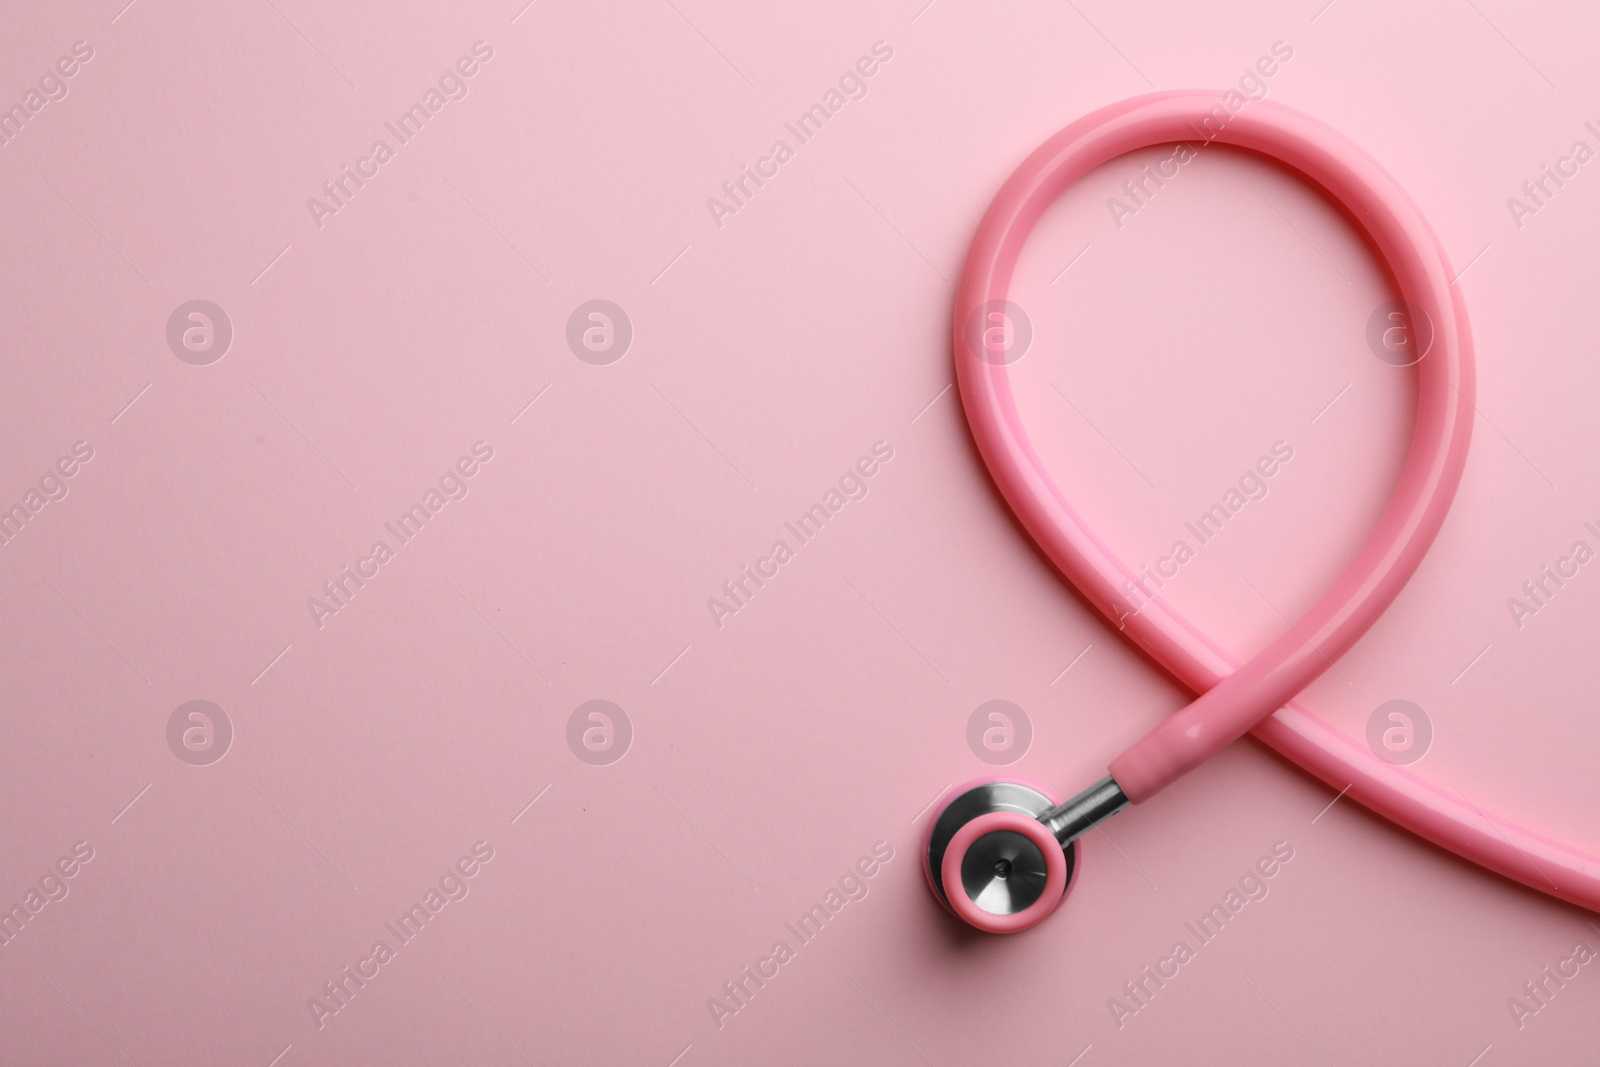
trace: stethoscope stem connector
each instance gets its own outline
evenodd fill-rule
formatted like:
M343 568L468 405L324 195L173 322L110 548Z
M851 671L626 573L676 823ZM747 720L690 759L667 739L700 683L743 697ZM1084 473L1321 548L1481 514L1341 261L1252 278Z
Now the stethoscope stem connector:
M1038 817L1063 847L1130 805L1131 801L1112 777L1107 775L1082 792Z

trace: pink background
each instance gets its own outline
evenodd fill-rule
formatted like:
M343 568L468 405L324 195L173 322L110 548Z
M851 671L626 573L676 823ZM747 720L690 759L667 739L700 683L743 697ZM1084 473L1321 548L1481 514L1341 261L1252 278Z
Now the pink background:
M1075 790L1184 697L1077 600L1018 531L982 471L949 385L948 287L987 198L1037 141L1090 109L1151 88L1227 87L1279 40L1294 50L1266 87L1360 141L1413 192L1464 277L1482 381L1474 450L1452 518L1411 586L1365 641L1306 694L1309 706L1357 736L1384 701L1415 701L1435 732L1419 770L1524 823L1600 849L1595 761L1600 577L1588 566L1519 630L1505 602L1600 521L1593 345L1600 162L1587 165L1519 228L1505 203L1600 121L1594 16L1569 3L1169 3L817 3L798 8L698 0L417 5L99 0L8 10L0 55L0 105L19 101L79 40L94 54L0 151L1 505L11 507L81 440L94 455L0 552L7 742L0 757L0 905L18 904L80 840L94 855L0 952L0 1060L22 1064L485 1064L1022 1063L1584 1063L1600 1034L1600 970L1588 965L1520 1028L1506 1001L1600 931L1586 914L1476 870L1387 826L1248 741L1086 840L1073 899L1043 927L1011 939L967 935L932 903L916 856L929 805L945 786L992 770L967 747L968 716L986 700L1013 700L1032 721L1032 747L1003 772ZM1150 563L1278 439L1296 456L1165 592L1234 650L1259 648L1333 577L1377 514L1408 434L1411 378L1367 349L1366 320L1389 294L1364 245L1316 194L1267 165L1214 148L1118 228L1105 205L1142 160L1111 163L1060 200L1028 245L1014 293L1036 333L1016 372L1037 441L1126 558ZM719 629L706 605L879 440L894 452L857 499ZM1295 850L1270 887L1120 1028L1108 1004L1279 841ZM320 630L306 605L480 440L494 458ZM351 966L479 840L494 850L454 900L320 1026L307 1001ZM621 361L591 366L567 348L567 317L597 297L625 308L635 337ZM235 334L221 361L194 367L167 347L168 316L196 297L221 306ZM568 748L568 716L596 697L622 707L634 734L625 759L595 767ZM168 718L193 698L221 706L235 733L225 759L195 767L168 748ZM809 144L784 130L879 40L894 54ZM894 855L809 945L785 930L881 840ZM409 144L384 130L480 40L494 53ZM382 137L396 154L320 229L305 202ZM705 202L782 137L795 157L719 228ZM720 1028L707 1002L782 939L795 956Z

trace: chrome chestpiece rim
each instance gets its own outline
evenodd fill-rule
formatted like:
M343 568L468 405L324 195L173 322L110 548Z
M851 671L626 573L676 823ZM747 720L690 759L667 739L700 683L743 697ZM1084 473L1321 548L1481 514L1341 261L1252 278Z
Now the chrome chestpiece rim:
M983 928L1001 932L1031 913L1037 913L1027 926L1053 911L1070 882L1076 867L1076 843L1059 846L1039 819L1058 805L1056 800L1038 789L1015 782L991 781L969 786L946 802L930 827L924 858L924 871L937 898L948 908L971 923L975 913ZM962 831L978 821L994 816L1009 816L1017 825L1006 825L1006 818L992 828ZM953 846L958 853L959 871L945 861ZM948 874L958 874L960 885L947 885Z

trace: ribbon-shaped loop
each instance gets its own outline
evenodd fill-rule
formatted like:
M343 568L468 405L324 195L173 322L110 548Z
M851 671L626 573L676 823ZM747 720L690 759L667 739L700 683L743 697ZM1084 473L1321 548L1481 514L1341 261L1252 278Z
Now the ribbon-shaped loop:
M1135 97L1088 115L1050 138L1018 167L989 206L969 249L953 310L953 348L966 417L988 469L1019 520L1062 573L1123 632L1199 697L1111 762L1110 772L1130 800L1142 801L1246 732L1368 807L1444 848L1533 888L1600 911L1600 859L1487 814L1402 767L1387 763L1295 702L1296 695L1353 645L1395 598L1424 556L1445 518L1465 464L1474 411L1472 344L1467 313L1443 249L1417 206L1376 161L1333 129L1287 106L1218 92L1178 91ZM989 329L987 309L1003 308L1019 254L1035 223L1058 194L1092 169L1129 151L1173 142L1213 142L1256 151L1287 165L1330 194L1367 233L1392 273L1401 297L1432 326L1431 344L1416 364L1419 384L1414 435L1397 485L1377 525L1342 575L1305 615L1266 648L1242 664L1159 598L1130 609L1121 591L1136 576L1091 529L1052 479L1024 427L1013 395L1008 360L992 358L980 330Z

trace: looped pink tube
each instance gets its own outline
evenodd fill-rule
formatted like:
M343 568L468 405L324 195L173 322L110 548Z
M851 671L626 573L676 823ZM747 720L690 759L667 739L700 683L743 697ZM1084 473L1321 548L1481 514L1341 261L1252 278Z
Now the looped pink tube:
M1519 882L1593 909L1600 905L1600 860L1479 811L1400 766L1392 767L1291 700L1359 638L1394 599L1423 558L1444 519L1465 464L1473 414L1474 377L1468 316L1441 246L1417 207L1377 162L1329 127L1288 107L1261 100L1230 114L1219 91L1176 91L1137 97L1097 111L1056 133L1020 165L996 196L978 228L964 266L954 309L953 330L957 376L969 424L989 470L1019 520L1068 579L1122 631L1200 697L1112 761L1109 771L1130 799L1141 802L1252 728L1259 738L1325 781L1415 833ZM1040 215L1062 190L1092 169L1119 155L1154 144L1211 141L1257 151L1295 169L1342 204L1375 243L1406 300L1432 322L1433 346L1417 365L1419 388L1414 435L1398 484L1375 529L1340 578L1292 628L1242 665L1159 598L1134 609L1120 591L1135 575L1092 531L1051 478L1019 417L1006 364L984 357L981 310L1005 299L1019 252Z

